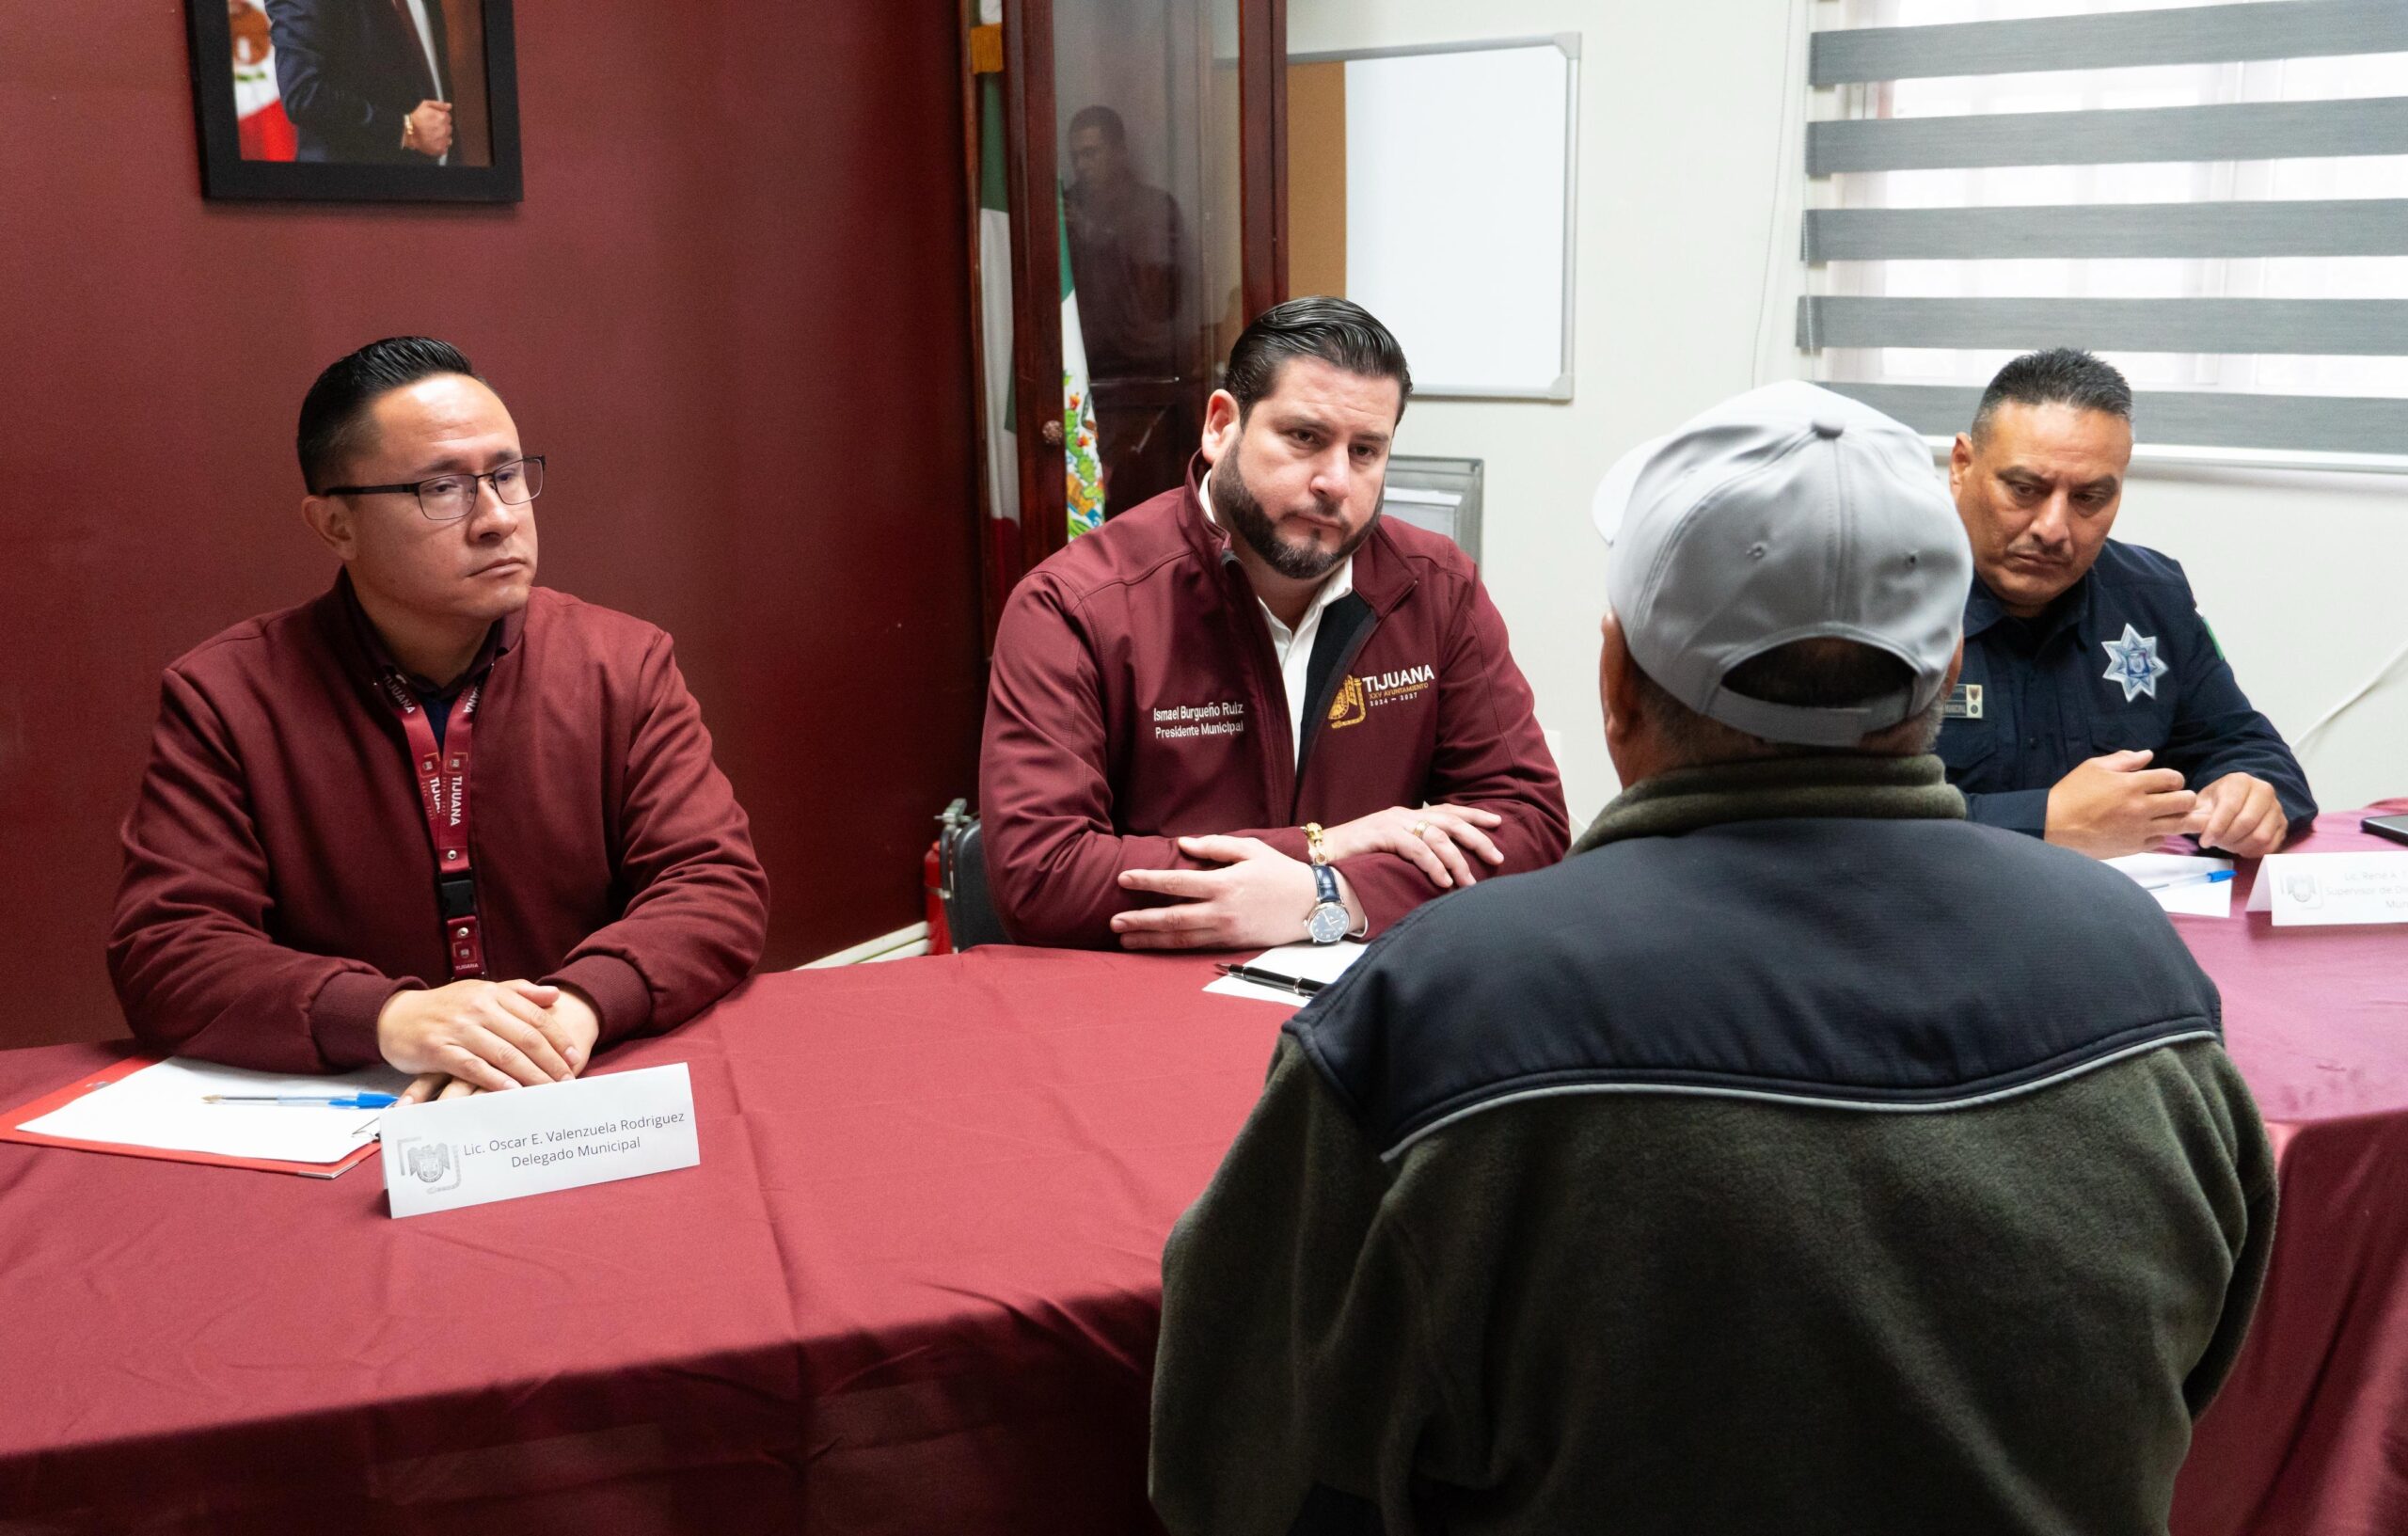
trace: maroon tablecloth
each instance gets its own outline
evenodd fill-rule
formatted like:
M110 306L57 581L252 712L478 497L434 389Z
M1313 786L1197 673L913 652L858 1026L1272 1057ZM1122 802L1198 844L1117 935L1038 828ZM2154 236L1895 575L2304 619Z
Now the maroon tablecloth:
M1143 1447L1163 1236L1210 1175L1257 1093L1282 1009L1201 995L1207 961L988 949L959 958L765 977L676 1036L616 1053L605 1069L689 1062L705 1157L699 1169L406 1221L388 1220L373 1164L332 1182L0 1144L0 1529L593 1531L657 1529L1030 1532L1146 1531ZM2407 1530L2408 1186L2408 942L2398 929L2280 933L2239 916L2178 923L2226 992L2228 1037L2282 1145L2284 1223L2259 1326L2185 1474L2178 1533ZM88 1072L107 1052L73 1046L0 1053L0 1106ZM2328 817L2312 848L2353 846L2355 815Z
M2174 1536L2400 1536L2408 1531L2408 927L2274 928L2265 913L2242 915L2251 879L2237 881L2233 918L2176 918L2176 926L2223 991L2227 1046L2256 1097L2276 1146L2281 1183L2277 1237L2265 1292L2236 1370L2201 1423L2177 1494ZM2364 812L2328 814L2289 851L2406 850L2356 830ZM2408 812L2408 800L2369 809Z
M1208 962L992 949L966 957L767 976L676 1035L615 1053L604 1069L689 1062L703 1149L699 1169L395 1222L373 1162L333 1182L0 1143L0 1530L67 1528L497 1531L1123 1532L1149 1528L1143 1458L1162 1242L1174 1216L1202 1188L1259 1089L1281 1009L1202 994ZM22 1102L107 1058L103 1047L69 1046L0 1053L0 1103Z

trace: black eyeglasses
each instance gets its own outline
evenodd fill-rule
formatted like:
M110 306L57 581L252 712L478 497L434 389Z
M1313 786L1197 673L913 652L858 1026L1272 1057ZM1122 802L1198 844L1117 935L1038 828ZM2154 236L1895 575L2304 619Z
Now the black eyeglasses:
M373 485L331 486L319 494L328 496L412 493L417 498L422 515L437 523L456 521L467 516L477 505L480 481L491 484L501 502L515 506L527 504L541 494L545 459L539 454L515 460L483 474L451 473L418 482Z

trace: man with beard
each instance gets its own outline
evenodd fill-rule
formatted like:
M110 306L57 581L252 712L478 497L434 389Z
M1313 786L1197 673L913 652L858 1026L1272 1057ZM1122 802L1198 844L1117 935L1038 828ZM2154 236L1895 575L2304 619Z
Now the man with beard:
M1343 299L1311 296L1275 307L1246 327L1208 405L1200 452L1185 485L1134 508L1046 561L1015 590L997 636L981 762L989 876L1004 926L1021 943L1138 949L1232 948L1374 935L1437 893L1556 862L1569 838L1561 788L1500 619L1465 555L1447 539L1379 517L1389 445L1411 387L1402 350L1377 319Z

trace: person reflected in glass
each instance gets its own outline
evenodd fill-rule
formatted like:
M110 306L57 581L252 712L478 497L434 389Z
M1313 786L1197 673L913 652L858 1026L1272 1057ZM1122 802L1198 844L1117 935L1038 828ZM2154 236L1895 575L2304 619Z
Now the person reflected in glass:
M1073 115L1067 135L1071 179L1063 194L1069 257L1091 378L1171 377L1180 372L1179 323L1182 306L1184 237L1180 205L1170 194L1141 180L1134 170L1124 120L1115 109L1097 103Z

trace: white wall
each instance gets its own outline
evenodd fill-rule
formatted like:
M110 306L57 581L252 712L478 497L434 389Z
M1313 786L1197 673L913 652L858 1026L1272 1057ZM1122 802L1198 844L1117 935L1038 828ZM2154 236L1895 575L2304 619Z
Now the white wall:
M1511 628L1515 657L1537 691L1541 722L1557 735L1574 823L1581 826L1615 791L1596 695L1597 625L1604 610L1604 547L1588 522L1594 484L1622 451L1752 383L1769 243L1783 269L1797 267L1796 189L1778 230L1771 210L1801 160L1782 157L1784 119L1805 108L1789 72L1792 0L1721 0L1696 5L1557 0L1289 0L1290 49L1304 52L1576 32L1582 37L1574 399L1568 404L1415 401L1396 442L1401 453L1477 456L1486 463L1483 575Z
M2403 601L2402 556L2408 554L2408 477L2321 472L2250 472L2139 465L2131 474L2115 530L2117 536L2164 551L2183 562L2207 619L2253 703L2289 736L2295 736L2365 681L2408 640L2408 601ZM2408 664L2402 664L2377 689L2302 749L2303 764L2322 808L2347 811L2385 797L2408 795Z
M1593 486L1622 451L1754 384L1807 371L1789 342L1799 284L1798 213L1806 192L1798 127L1810 107L1800 81L1811 0L1721 0L1685 6L1638 0L1290 0L1290 47L1296 53L1576 32L1582 36L1575 398L1568 404L1418 401L1409 408L1396 445L1401 453L1466 455L1486 461L1483 569L1560 754L1576 827L1617 788L1602 742L1594 668L1606 553L1587 519ZM2408 478L2182 470L2137 465L2117 532L2179 558L2244 687L2281 729L2295 734L2360 682L2408 636L2400 558L2408 540ZM2346 809L2408 787L2408 665L2309 748L2305 764L2323 805Z

